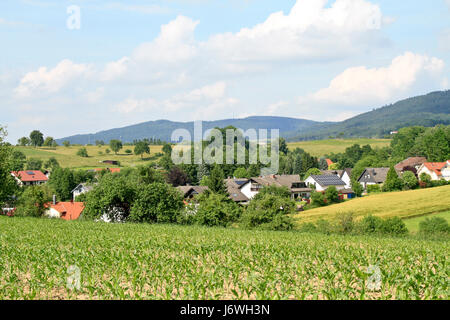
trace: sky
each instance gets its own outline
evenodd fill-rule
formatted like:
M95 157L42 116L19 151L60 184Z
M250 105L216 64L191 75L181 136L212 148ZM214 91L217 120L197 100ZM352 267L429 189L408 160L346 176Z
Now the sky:
M213 120L259 115L292 117L322 121L340 121L408 97L450 88L450 0L329 0L172 0L158 1L130 0L126 1L80 0L1 0L0 5L0 126L6 126L9 134L7 140L13 143L35 129L55 138L110 129L152 120L166 119L174 121Z

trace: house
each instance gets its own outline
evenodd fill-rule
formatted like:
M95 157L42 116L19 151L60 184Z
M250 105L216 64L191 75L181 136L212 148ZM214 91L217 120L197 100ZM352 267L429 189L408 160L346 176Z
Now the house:
M444 179L448 181L450 180L450 171L449 167L450 163L450 159L446 162L426 162L421 165L417 173L419 177L423 173L430 175L432 180L439 180Z
M71 192L73 196L73 200L75 200L75 198L82 194L84 194L90 191L94 188L94 186L83 183L78 185L77 185Z
M399 172L403 172L404 170L409 168L413 168L417 171L423 163L427 162L427 159L424 157L410 157L402 161L395 165L395 170Z
M77 220L80 216L84 209L84 202L56 202L55 195L52 203L47 204L47 210L45 215L50 218L59 218L65 220Z
M249 179L240 189L244 195L251 199L264 187L271 186L286 187L290 190L291 194L291 198L295 200L309 198L312 190L308 188L305 182L301 181L299 175L268 175L270 176L257 177Z
M226 185L229 196L234 202L242 204L246 204L249 202L250 198L249 198L243 193L241 189L244 185L248 183L248 179L234 179L228 178L230 179L225 179L225 185Z
M352 169L350 168L345 168L347 169L343 170L340 176L341 180L344 181L346 190L347 189L351 189L351 179Z
M11 174L17 181L20 186L25 186L40 185L44 184L48 181L48 177L45 174L38 170L28 170L26 171L21 171L11 172Z
M320 191L325 191L328 187L333 186L335 186L337 190L341 190L345 189L345 183L338 175L330 174L326 174L322 175L310 175L305 181L305 183L309 186L314 186L316 190L317 191L322 192Z
M362 188L366 189L368 185L382 185L386 181L387 175L390 169L391 168L366 168L357 181L364 187Z
M339 198L341 201L355 198L356 196L355 192L350 188L347 188L339 190Z
M195 197L196 195L204 193L205 191L209 189L207 186L180 186L175 189L178 189L183 195L184 199L191 199Z

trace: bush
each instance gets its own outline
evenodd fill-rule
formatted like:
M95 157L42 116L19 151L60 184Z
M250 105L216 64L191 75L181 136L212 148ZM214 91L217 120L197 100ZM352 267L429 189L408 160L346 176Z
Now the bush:
M354 215L351 211L346 213L339 213L336 217L335 231L340 234L347 234L352 232L354 228Z
M419 233L422 234L426 235L445 234L449 234L450 232L450 227L446 219L439 217L433 217L431 218L427 218L419 224Z
M127 154L131 154L134 152L132 150L128 149L126 149L125 152Z
M86 148L81 148L77 151L77 155L81 157L87 158L88 157L88 153Z
M318 231L316 226L312 223L304 223L299 227L299 231L301 232L310 233L314 233Z
M401 218L397 217L392 217L394 218L388 218L386 221L385 219L380 227L380 229L381 233L393 235L404 235L408 233L408 230L405 224Z
M241 209L238 205L223 194L211 193L204 193L197 197L198 205L194 220L198 224L206 226L220 226L225 227L238 220L241 214Z
M361 220L357 227L360 233L365 234L372 234L381 232L382 226L384 221L381 218L370 215Z
M177 217L183 208L183 202L182 195L174 188L164 183L155 182L147 185L140 185L137 189L135 199L132 206L128 220L132 222L166 223L172 223L177 221Z
M322 219L319 219L316 224L317 228L317 232L329 235L333 232L333 228L330 222L326 220Z
M18 202L17 209L14 214L15 216L28 217L42 217L45 213L47 209L46 205L50 202L52 197L49 189L45 186L31 186L26 188L21 195Z
M325 192L325 197L326 199L328 204L341 202L339 200L339 195L338 191L335 186L331 186L327 188Z
M314 190L311 194L311 203L315 206L324 206L326 205L325 198L324 194L320 192L315 192Z
M266 194L260 197L255 197L249 204L241 218L241 224L244 228L253 229L257 228L275 230L290 230L293 226L292 218L286 216L295 212L296 206L295 202L291 199L271 194ZM277 217L282 216L284 217Z
M367 188L367 193L371 194L372 193L380 193L382 191L380 185L368 185Z
M409 190L414 189L418 186L418 180L415 174L411 171L405 171L402 176L402 179L404 187Z

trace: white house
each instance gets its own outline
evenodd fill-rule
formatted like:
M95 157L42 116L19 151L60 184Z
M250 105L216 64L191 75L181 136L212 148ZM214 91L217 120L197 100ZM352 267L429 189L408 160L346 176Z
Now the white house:
M93 186L92 185L82 184L84 183L77 185L71 192L73 196L73 200L80 195L88 192L92 190L93 188Z
M345 188L347 189L351 189L351 175L352 169L348 168L350 169L347 169L343 170L343 172L340 177L341 179L345 184Z
M436 181L439 180L444 179L448 181L450 180L450 160L446 161L448 162L426 162L421 165L417 173L420 178L420 175L424 173L428 174L431 178L431 179Z
M342 190L346 188L346 184L338 175L330 174L325 174L323 175L310 175L305 181L305 183L309 186L314 186L316 190L317 191L321 192L326 190L327 188L331 186L335 186L337 190Z
M309 198L312 190L308 188L306 183L300 180L300 177L297 175L267 175L269 176L257 177L250 179L240 187L241 192L249 199L252 199L263 188L267 186L287 187L290 190L292 199L296 200L297 199Z

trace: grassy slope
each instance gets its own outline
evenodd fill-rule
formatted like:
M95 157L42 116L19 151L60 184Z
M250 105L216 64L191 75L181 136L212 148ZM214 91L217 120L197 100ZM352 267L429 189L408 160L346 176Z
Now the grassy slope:
M107 160L119 160L122 166L133 166L145 163L140 157L133 154L129 155L125 154L126 149L134 150L134 146L125 146L117 156L112 151L110 154L106 154L105 150L110 147L106 146L101 147L95 146L86 146L89 157L87 158L83 158L76 155L77 151L82 147L78 146L74 146L66 147L60 146L54 149L42 147L43 148L25 147L14 147L23 152L28 158L31 157L41 159L45 161L51 157L55 157L62 167L77 168L92 168L111 167L100 163L100 161ZM150 146L151 155L144 155L144 159L153 156L157 153L162 151L162 146ZM103 155L99 155L99 152L103 152Z
M447 211L450 209L450 186L399 192L383 193L368 196L321 208L312 209L296 215L294 217L298 223L315 221L322 218L330 220L334 218L336 214L343 212L352 212L357 216L364 216L370 214L382 217L389 217L398 216L403 218L412 217Z
M446 219L450 225L450 211L445 211L447 212L442 212L430 215L413 218L407 219L405 219L405 223L411 233L417 233L419 229L419 224L427 218L436 217L440 217Z
M0 267L0 299L227 299L400 299L448 299L446 259L448 255L448 243L410 239L313 235L294 232L272 232L208 228L189 226L134 224L110 224L81 221L69 221L29 218L12 218L0 217L1 262ZM367 267L375 263L383 272L381 292L371 292L363 289L368 276ZM80 291L71 291L66 289L68 274L68 267L74 265L80 269Z
M298 147L303 149L314 156L318 156L319 157L331 153L337 153L344 152L346 148L358 143L361 146L369 144L373 147L382 147L389 146L391 140L383 139L330 139L328 140L322 140L308 141L294 142L288 143L289 150L292 150Z

